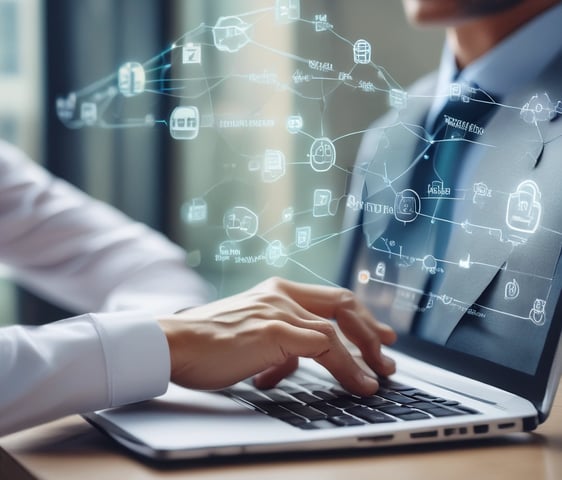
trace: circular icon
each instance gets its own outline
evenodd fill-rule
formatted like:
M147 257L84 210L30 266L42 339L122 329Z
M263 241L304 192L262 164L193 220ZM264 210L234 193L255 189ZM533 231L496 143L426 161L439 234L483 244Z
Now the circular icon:
M360 284L368 284L370 279L370 272L367 270L360 270L358 273L357 279Z
M271 266L278 267L283 267L287 263L288 259L284 246L280 240L274 240L268 245L266 249L265 254L266 263Z
M251 238L256 235L258 228L258 219L257 215L246 207L236 206L226 212L223 218L223 224L228 238L234 241L242 241Z
M312 169L318 172L323 172L327 171L335 164L336 158L336 151L333 142L329 139L324 137L315 140L310 149L310 162Z
M430 273L433 276L436 272L437 266L437 262L434 256L432 255L426 255L423 259L423 269Z
M420 212L421 201L419 195L413 190L407 189L397 193L395 200L394 213L396 220L407 223L414 221L416 219Z

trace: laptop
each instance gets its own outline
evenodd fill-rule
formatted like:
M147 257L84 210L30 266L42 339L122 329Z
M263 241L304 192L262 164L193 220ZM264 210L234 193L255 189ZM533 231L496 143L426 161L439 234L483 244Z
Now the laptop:
M397 372L390 378L381 380L381 389L372 397L358 397L345 392L325 369L310 359L303 359L297 372L270 390L257 391L248 379L220 392L193 391L171 384L166 394L150 401L89 413L85 418L127 448L143 456L158 460L178 460L288 452L299 452L342 449L367 449L435 442L446 442L502 436L514 432L532 431L548 417L561 373L561 345L562 305L558 303L548 324L549 331L533 372L523 372L477 356L473 356L421 340L414 335L403 334L393 348L384 350L397 361Z

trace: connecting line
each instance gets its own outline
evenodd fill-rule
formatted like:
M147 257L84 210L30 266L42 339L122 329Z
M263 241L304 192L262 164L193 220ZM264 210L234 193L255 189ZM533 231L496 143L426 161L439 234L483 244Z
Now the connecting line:
M291 258L288 258L288 261L298 266L309 273L313 275L313 276L329 285L336 287L341 287L338 284L318 274L300 262Z
M203 34L207 31L212 29L212 27L203 23L200 24L200 25L192 30L185 33L180 36L173 44L173 45L177 45L186 37L198 36Z
M282 56L299 62L308 65L309 61L306 59L302 57L279 50L254 41L250 39L250 42L256 46L263 49Z

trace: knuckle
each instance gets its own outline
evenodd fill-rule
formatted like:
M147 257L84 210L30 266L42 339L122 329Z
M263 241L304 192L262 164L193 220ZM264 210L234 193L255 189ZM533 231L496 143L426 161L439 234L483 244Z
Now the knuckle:
M285 332L287 327L286 323L281 320L272 320L263 324L262 329L262 333L264 334L266 341L272 344L277 344L283 336Z
M285 283L284 279L278 276L273 276L268 278L268 279L264 281L264 285L268 288L274 291L282 291Z
M345 309L352 309L356 307L357 303L356 298L352 291L348 289L342 289L339 298L339 304L340 308Z
M327 337L332 341L337 337L336 329L334 325L330 321L326 320L327 321L319 321L317 325L316 330L323 334Z

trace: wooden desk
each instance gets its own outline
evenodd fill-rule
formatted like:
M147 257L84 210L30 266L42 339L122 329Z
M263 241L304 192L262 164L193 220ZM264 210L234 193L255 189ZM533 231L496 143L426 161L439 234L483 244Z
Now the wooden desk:
M557 480L562 479L562 392L559 392L550 419L532 434L517 434L501 439L468 443L353 452L329 453L300 456L289 455L201 461L159 466L135 458L77 416L64 419L0 439L0 480L55 480L94 479L115 480L177 479L181 478L200 479L240 480L333 479L403 479L460 480L464 479Z

